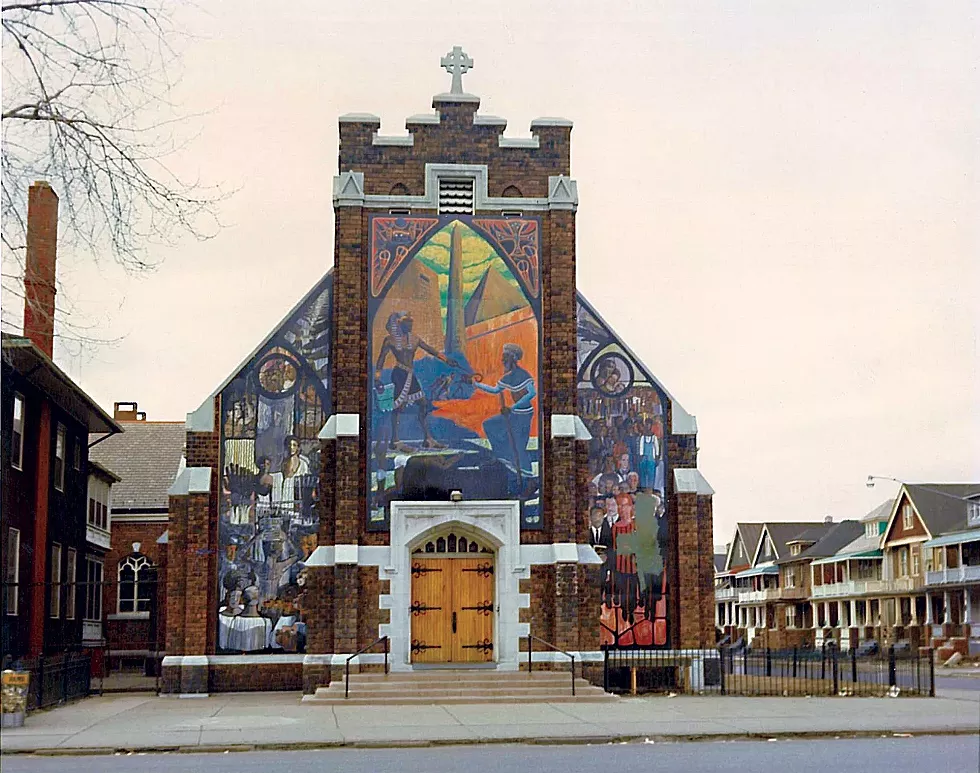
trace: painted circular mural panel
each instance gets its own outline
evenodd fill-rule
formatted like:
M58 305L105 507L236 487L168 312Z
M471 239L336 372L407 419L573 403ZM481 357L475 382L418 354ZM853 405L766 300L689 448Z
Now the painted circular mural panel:
M634 374L632 366L627 359L618 353L607 353L598 358L592 367L591 382L593 387L602 394L611 397L617 397L626 393L632 385L634 380Z

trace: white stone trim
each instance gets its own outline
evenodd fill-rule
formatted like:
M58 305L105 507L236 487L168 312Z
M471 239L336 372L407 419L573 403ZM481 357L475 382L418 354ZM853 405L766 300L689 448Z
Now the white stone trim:
M194 411L186 414L185 427L188 431L203 432L209 432L214 430L214 405L215 393L205 399L199 407Z
M360 418L359 414L349 413L332 414L326 421L323 427L318 434L318 439L325 440L334 440L340 437L358 437L360 432Z
M411 125L438 125L441 120L441 116L438 110L430 114L415 114L406 119L406 129Z
M557 210L576 211L578 204L577 182L563 174L556 176L549 176L549 193L548 201L550 210Z
M180 474L168 490L168 495L175 496L203 493L210 493L211 479L211 469L207 467L186 467Z
M379 116L368 113L357 113L355 112L342 115L338 118L338 123L376 123L380 125L381 120Z
M575 436L577 441L588 441L592 440L592 436L582 419L576 415L575 418L576 435Z
M410 147L414 146L414 135L410 134L401 136L379 135L376 131L372 136L372 146L401 146Z
M554 543L553 547L555 563L578 563L579 557L576 543Z
M516 210L532 212L545 212L549 210L549 200L545 198L516 198L490 197L488 191L488 165L462 164L426 163L425 168L426 172L425 195L416 196L365 195L357 204L371 209L404 208L438 210L438 180L440 176L469 177L474 178L474 211L478 213L487 211Z
M560 437L576 437L575 414L552 414L551 419L551 435L552 439Z
M358 564L358 546L355 544L339 544L334 546L334 560L336 565L347 564Z
M552 127L573 128L573 122L568 119L557 117L540 117L532 120L530 126L533 131L536 128L548 128Z
M433 96L433 103L473 103L480 104L480 96L467 93L441 93Z
M390 546L340 545L321 545L316 547L304 563L305 567L322 567L333 566L339 563L355 563L362 566L387 566L390 561ZM343 553L346 560L338 560L337 553L337 548L356 548L356 560L349 560L351 555L349 552Z
M146 620L150 619L150 614L147 610L140 612L110 613L106 615L106 619L112 621L123 621Z
M518 668L520 638L528 633L528 624L519 622L520 608L529 606L529 595L519 593L519 581L530 577L530 569L520 563L520 505L518 501L499 500L463 502L391 502L391 561L380 570L380 578L389 580L389 593L380 596L380 608L390 610L390 623L379 625L379 635L390 636L390 662L392 670L407 670L411 668L410 656L411 550L418 543L432 533L451 527L495 546L495 606L494 656L499 670L514 670Z
M695 493L698 495L713 495L714 491L699 470L695 468L673 468L675 493Z
M364 188L364 173L351 170L334 176L333 193L333 202L335 207L348 206L364 206L365 199Z
M497 126L506 127L508 122L505 118L497 116L484 114L482 115L475 112L473 115L473 125L480 126Z
M520 138L518 137L510 138L500 135L498 138L498 148L513 148L536 149L540 148L540 141L538 136L533 136L529 138Z

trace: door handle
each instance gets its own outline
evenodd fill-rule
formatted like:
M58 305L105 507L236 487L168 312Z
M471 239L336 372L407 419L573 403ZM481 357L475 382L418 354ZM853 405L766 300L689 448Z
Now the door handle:
M452 629L452 633L455 634L457 630L457 613L453 610L451 619Z

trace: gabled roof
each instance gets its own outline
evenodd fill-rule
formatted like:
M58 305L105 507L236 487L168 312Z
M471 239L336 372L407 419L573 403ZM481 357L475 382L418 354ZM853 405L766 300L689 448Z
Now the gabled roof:
M136 421L122 423L126 431L98 443L90 449L90 457L99 464L113 471L121 480L112 487L112 512L167 510L169 503L168 491L178 473L184 454L186 430L183 422L163 422Z
M893 504L885 535L890 534L895 519L899 511L903 499L907 496L928 532L930 537L936 537L944 533L966 529L968 525L968 507L966 499L980 497L980 483L918 483L903 485Z
M714 568L716 573L724 572L727 557L725 553L715 553L713 557L714 559Z
M821 527L829 528L830 524L822 522L766 522L761 525L760 533L753 551L752 565L756 564L760 552L764 535L768 534L773 543L776 560L780 559L788 555L787 542L807 532L811 532Z
M732 565L732 557L735 546L738 542L742 543L747 557L746 564L750 564L752 560L752 555L762 530L762 524L746 522L746 523L736 523L736 535L729 547L724 568L729 570Z
M895 500L889 499L883 502L877 507L871 511L861 519L861 523L888 521L890 517Z
M833 555L862 535L865 527L857 520L846 520L836 523L828 524L823 536L808 548L795 556L788 556L776 562L782 564L798 561L818 559Z
M89 433L119 433L124 431L109 415L37 346L28 338L2 333L2 360L68 414L85 426Z

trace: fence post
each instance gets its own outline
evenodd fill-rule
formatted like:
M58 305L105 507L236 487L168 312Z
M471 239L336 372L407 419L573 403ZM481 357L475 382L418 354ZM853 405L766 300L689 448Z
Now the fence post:
M765 652L765 659L766 674L767 678L772 676L772 666L771 651L768 645Z
M824 681L826 678L826 643L823 643L821 650L821 681Z
M836 695L839 693L839 658L837 649L833 648L831 653L832 657L832 663L833 677L832 686L833 694Z
M858 682L857 665L856 648L851 647L850 651L851 661L851 669L852 681L856 686L857 682Z
M605 648L604 653L603 682L603 688L605 692L609 693L609 650Z
M719 650L719 660L720 682L720 692L723 696L726 694L725 675L725 648L723 645Z
M71 658L70 652L64 652L62 663L61 698L60 703L67 703L68 699L69 679L70 674Z
M933 649L931 646L927 651L929 667L929 697L935 697L935 663Z
M894 649L894 645L889 645L888 656L888 684L890 688L896 685L896 662Z
M45 666L45 659L43 653L38 657L38 708L45 708L44 697L44 693L45 681L44 676Z
M797 678L798 663L798 648L794 645L793 651L792 672L792 676L794 679Z

